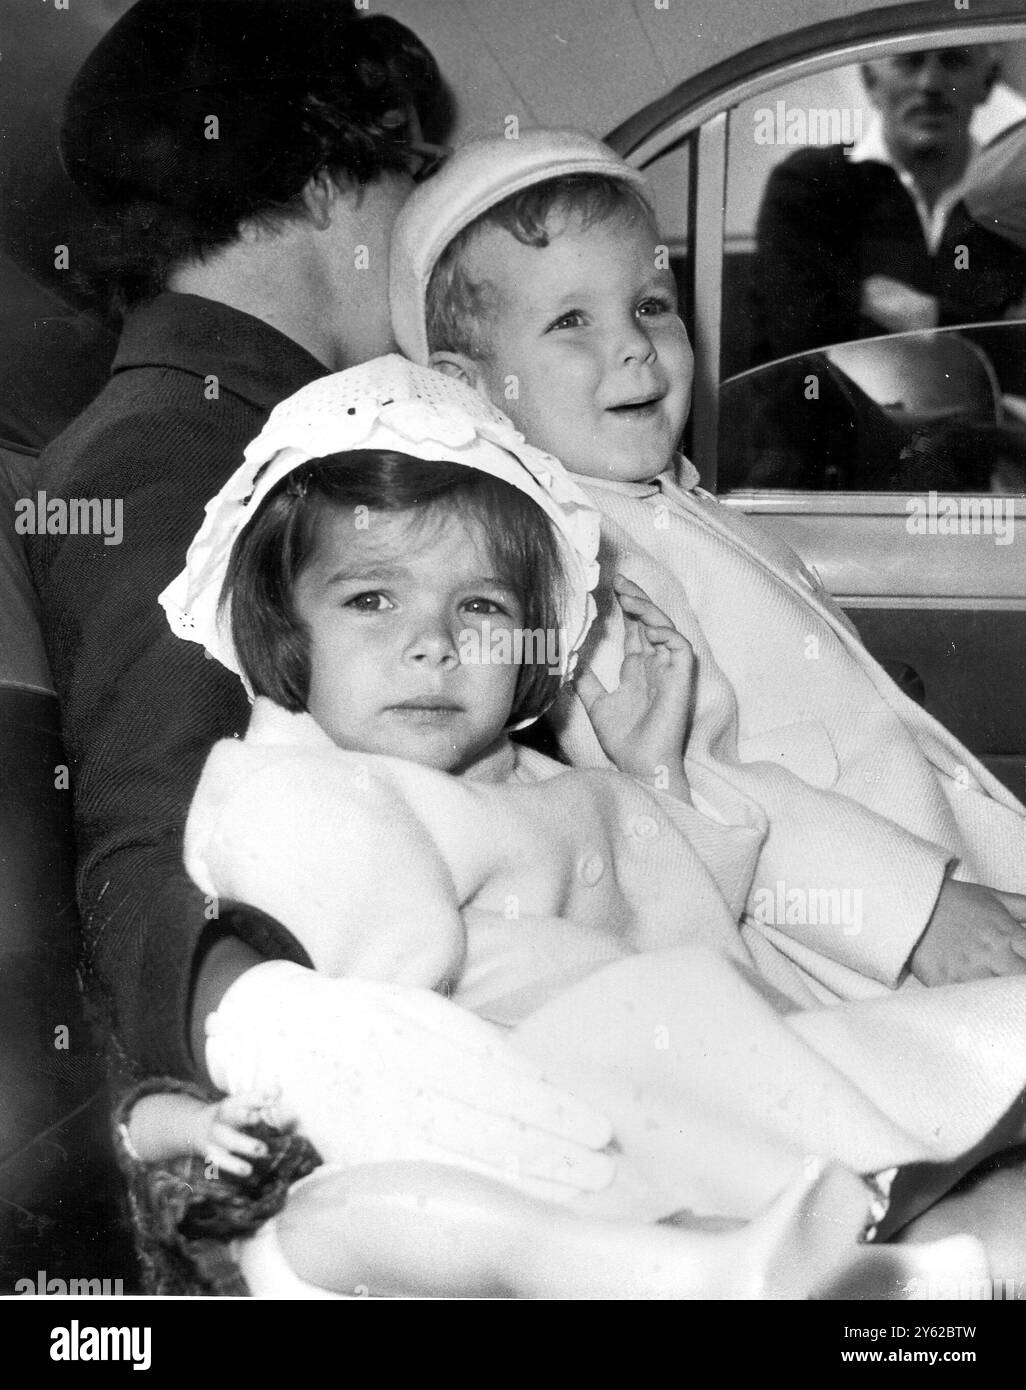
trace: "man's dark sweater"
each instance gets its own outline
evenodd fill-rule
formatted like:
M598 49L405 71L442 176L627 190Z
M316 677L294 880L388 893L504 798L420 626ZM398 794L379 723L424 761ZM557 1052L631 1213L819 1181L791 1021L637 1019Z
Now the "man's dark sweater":
M30 546L30 562L44 608L47 642L61 704L70 762L79 852L78 894L83 926L87 982L112 1014L123 1062L145 1073L190 1076L194 1070L188 1046L188 1000L201 945L219 931L213 908L187 879L182 864L182 835L191 797L213 741L245 730L249 707L239 682L195 645L173 637L156 597L183 566L187 548L202 520L204 505L234 470L274 404L325 372L322 365L298 345L260 320L196 296L164 294L128 317L108 384L90 406L44 451L39 478L49 496L123 500L123 541L106 546L103 536L37 536ZM249 942L263 955L308 962L300 947L285 933Z
M759 215L751 295L753 315L753 364L835 343L888 332L886 328L861 314L861 283L870 275L888 276L938 300L940 326L996 319L1026 291L1026 252L972 220L960 201L954 206L935 254L929 252L913 201L892 166L871 160L850 162L841 146L798 151L778 165L770 176ZM959 269L956 248L966 247L968 267Z

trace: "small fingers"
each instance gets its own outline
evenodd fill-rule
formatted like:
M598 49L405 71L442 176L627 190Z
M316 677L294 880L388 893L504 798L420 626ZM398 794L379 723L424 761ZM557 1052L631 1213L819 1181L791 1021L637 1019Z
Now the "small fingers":
M590 667L582 666L575 677L575 687L584 705L586 710L590 710L595 701L608 693L605 687Z
M975 979L1026 974L1026 942L1019 950L1013 940L1002 932L990 935L979 942L977 950L959 962L955 969L950 963L947 972L953 983L963 983Z
M215 1122L210 1131L210 1143L239 1155L254 1158L262 1158L268 1153L267 1146L260 1140L222 1122Z
M637 599L630 595L618 595L624 612L626 628L625 654L649 653L654 645L667 645L674 648L690 645L666 614L645 597Z
M204 1161L209 1164L213 1164L218 1172L224 1172L239 1177L249 1177L252 1172L252 1165L244 1159L235 1155L229 1150L217 1144L211 1144L204 1153Z
M694 685L695 659L693 650L687 640L682 638L682 645L667 646L671 665L679 678L683 679L684 683L690 687Z
M654 602L642 587L621 573L617 573L614 577L613 582L614 591L623 598L631 600L639 600L654 608Z
M991 890L998 900L1021 927L1026 923L1026 895L1010 892L995 890Z
M224 1124L235 1127L255 1124L261 1122L274 1123L270 1116L277 1116L277 1106L281 1093L277 1090L259 1090L229 1095L219 1102L217 1109L217 1119Z
M623 576L619 575L614 580L614 590L624 611L648 624L655 626L672 626L671 620L665 612L659 608L641 588Z
M1001 953L1001 959L996 964L995 973L1004 976L1026 974L1026 953L1017 949L1015 945L1010 944L1010 949Z
M649 641L654 645L665 647L673 651L692 651L690 644L674 626L652 626L646 625L646 635Z
M645 640L643 623L636 617L625 612L625 627L624 650L625 657L643 654L648 648Z

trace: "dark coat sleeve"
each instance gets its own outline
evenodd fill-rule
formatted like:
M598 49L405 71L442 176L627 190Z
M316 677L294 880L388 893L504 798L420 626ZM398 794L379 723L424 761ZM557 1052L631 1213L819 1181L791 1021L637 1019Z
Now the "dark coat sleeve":
M221 930L215 904L208 904L183 871L182 840L188 808L206 756L215 740L245 731L249 707L240 683L196 646L173 636L157 603L158 592L179 572L208 498L218 489L263 421L253 408L222 391L221 401L196 411L197 380L153 369L117 376L100 398L43 456L41 481L49 496L97 497L124 507L121 543L106 545L102 536L45 535L30 544L30 559L44 608L47 642L61 704L72 782L79 856L77 887L83 935L85 977L113 1028L122 1060L133 1071L191 1077L195 1072L188 1045L190 989L203 946ZM309 962L291 935L270 928L252 943L262 954Z
M940 326L996 319L1026 291L1026 252L973 220L960 203L950 215L940 247L933 256L928 251L912 201L889 166L870 161L851 165L841 148L799 150L775 168L768 181L758 220L750 299L753 313L753 365L818 347L890 331L861 313L861 283L871 275L887 276L937 300Z
M936 256L935 291L939 305L939 324L944 326L1000 319L1006 309L1026 294L1026 253L1011 241L981 225L971 217L963 204L958 203L946 225L944 238Z
M756 362L770 360L858 336L859 282L852 251L851 226L854 196L842 150L800 150L777 166L769 178L758 218L751 294Z

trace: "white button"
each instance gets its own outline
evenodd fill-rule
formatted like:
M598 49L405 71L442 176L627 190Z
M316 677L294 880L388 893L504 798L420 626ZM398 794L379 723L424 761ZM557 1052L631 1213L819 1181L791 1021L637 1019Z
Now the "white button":
M658 824L654 818L648 815L637 815L630 821L630 832L641 840L650 840L655 838L659 832Z
M581 882L589 886L596 884L604 873L604 863L601 857L596 853L588 853L581 857L577 865L577 874Z

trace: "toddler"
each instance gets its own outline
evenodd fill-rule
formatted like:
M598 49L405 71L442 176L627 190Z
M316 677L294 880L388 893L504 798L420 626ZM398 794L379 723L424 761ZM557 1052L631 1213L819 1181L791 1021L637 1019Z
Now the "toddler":
M947 1184L977 1157L1019 1136L1010 1108L1026 1080L1026 991L1013 979L821 1009L784 955L772 985L735 925L765 826L744 800L721 790L719 821L706 817L678 767L690 703L690 649L635 585L618 585L630 638L616 691L589 694L597 735L619 771L572 771L510 741L510 730L540 715L573 665L589 625L597 530L593 512L557 464L527 446L505 418L464 386L392 357L315 383L276 409L238 472L211 503L184 572L162 597L173 626L243 676L256 699L247 738L214 747L186 827L187 866L202 889L270 911L298 938L318 971L451 994L470 1009L465 1065L472 1067L483 1019L502 1026L555 1083L611 1116L617 1156L615 1181L562 1207L539 1204L512 1172L507 1187L426 1150L423 1165L389 1162L387 1083L383 1089L380 1162L349 1163L344 1106L303 1090L310 1045L299 997L291 1023L271 1031L230 988L210 1025L207 1061L212 1077L235 1098L229 1112L159 1097L135 1106L129 1133L145 1160L208 1139L244 1162L258 1151L225 1131L247 1106L279 1088L327 1166L293 1189L284 1215L239 1253L257 1291L267 1266L325 1289L731 1297L775 1290L799 1297L847 1275L894 1292L893 1275L955 1254L967 1272L980 1257L973 1242L907 1252L850 1250L867 1201L845 1174L805 1177L810 1152L867 1172L926 1160ZM723 1234L644 1226L685 1210L747 1224ZM303 967L278 962L260 967L264 990L278 990ZM368 1084L374 1067L346 1057L340 1087ZM526 632L559 636L512 659ZM905 1063L897 1076L889 1050L900 1039Z
M405 205L393 234L391 288L394 330L405 354L467 381L507 412L533 445L559 457L603 515L599 615L586 651L591 672L562 698L554 718L563 750L578 767L610 765L586 708L616 677L625 646L625 611L614 595L613 575L621 574L645 591L694 649L697 677L685 759L693 784L710 768L764 811L768 824L744 907L749 923L805 971L810 989L824 1002L880 995L889 989L1026 972L1023 892L1026 888L1026 815L1020 803L932 717L902 694L862 646L850 624L795 555L699 488L695 468L676 452L689 410L693 358L642 176L596 140L571 131L526 131L517 140L483 139L464 146ZM822 921L808 903L858 904L857 919Z

